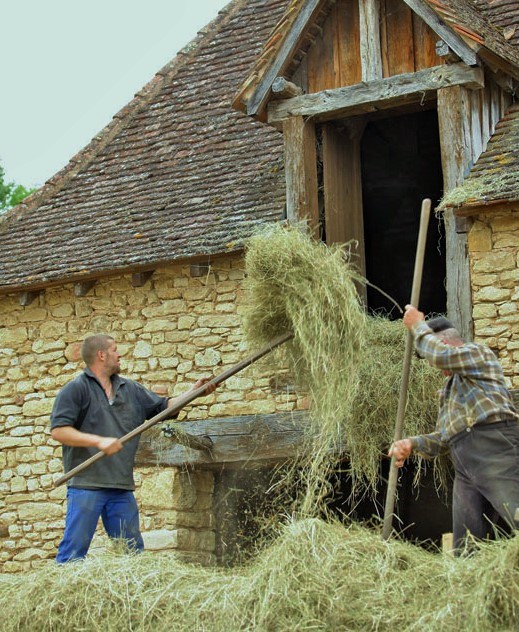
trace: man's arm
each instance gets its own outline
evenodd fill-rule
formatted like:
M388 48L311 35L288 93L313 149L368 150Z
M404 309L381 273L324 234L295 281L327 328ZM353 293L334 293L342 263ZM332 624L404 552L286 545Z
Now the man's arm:
M186 392L190 392L195 390L199 388L205 384L207 384L206 390L203 396L208 395L216 390L216 385L212 384L209 385L210 378L201 378ZM167 402L168 408L174 407L179 400L184 396L179 396L175 398L169 398Z
M119 439L111 437L103 437L98 435L82 432L71 426L58 426L51 429L51 435L53 439L64 445L72 447L95 447L107 455L111 455L120 451L124 447Z

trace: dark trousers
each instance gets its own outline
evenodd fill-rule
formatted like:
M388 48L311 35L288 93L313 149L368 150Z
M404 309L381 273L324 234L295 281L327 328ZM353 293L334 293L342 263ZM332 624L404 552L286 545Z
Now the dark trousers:
M485 539L493 531L495 521L499 515L513 528L519 529L519 424L515 422L498 422L493 424L477 425L459 434L450 443L450 449L455 471L453 494L453 536L455 548L459 550L463 547L467 532L479 539Z
M144 548L143 542L139 527L139 518L137 505L133 492L119 489L97 489L93 490L74 488L70 487L67 491L67 510L64 536L58 547L57 562L61 563L84 558L87 553L100 516L106 532L110 538L120 538L124 540L129 549L140 551Z

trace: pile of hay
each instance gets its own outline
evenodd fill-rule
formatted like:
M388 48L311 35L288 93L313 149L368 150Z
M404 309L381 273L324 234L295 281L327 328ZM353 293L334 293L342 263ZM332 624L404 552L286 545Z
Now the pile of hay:
M367 317L358 295L356 285L365 282L349 260L347 247L337 245L329 246L311 239L303 226L274 226L260 231L249 241L245 259L247 275L248 305L244 320L244 334L252 347L259 347L283 333L292 331L295 339L284 346L290 371L299 387L308 392L311 400L311 418L307 488L314 497L311 501L307 498L303 506L309 511L320 503L317 496L327 494L319 487L335 465L334 455L347 453L354 489L374 491L379 475L380 461L393 437L401 379L406 333L401 323L378 317ZM416 361L410 381L406 433L415 434L433 431L437 410L437 392L442 380L440 373L430 368L427 363Z
M207 569L181 563L172 557L145 554L133 556L107 554L63 566L53 564L23 575L0 575L1 632L25 630L72 632L130 630L134 632L223 631L359 630L444 631L472 630L497 632L516 629L519 603L519 538L485 545L471 557L458 559L425 551L398 541L387 542L365 528L309 519L287 525L272 546L246 568L230 571Z

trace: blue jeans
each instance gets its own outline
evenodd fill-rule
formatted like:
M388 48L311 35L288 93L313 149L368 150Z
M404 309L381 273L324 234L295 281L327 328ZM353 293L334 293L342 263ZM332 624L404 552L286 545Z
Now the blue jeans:
M67 510L64 536L58 547L57 562L61 563L84 558L87 554L100 516L106 532L110 538L123 538L130 550L142 551L144 546L139 527L139 517L137 504L132 491L117 489L98 489L92 490L69 487L67 491Z

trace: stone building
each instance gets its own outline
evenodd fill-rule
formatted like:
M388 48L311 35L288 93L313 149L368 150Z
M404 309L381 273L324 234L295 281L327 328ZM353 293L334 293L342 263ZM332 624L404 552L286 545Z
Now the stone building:
M60 447L50 438L48 418L56 391L80 370L79 343L89 333L112 333L123 353L123 372L161 394L179 394L202 375L218 373L244 357L240 318L245 304L243 243L257 226L287 218L306 218L316 237L332 242L357 239L360 268L404 304L408 299L417 213L422 197L439 198L484 173L506 183L494 198L492 183L472 197L446 199L440 220L433 222L428 246L426 311L447 311L467 336L487 341L498 352L511 387L519 387L517 290L519 184L517 177L517 107L513 103L519 72L517 9L503 2L448 0L442 4L428 0L235 0L170 63L160 71L88 146L42 188L0 219L0 544L0 562L7 573L34 567L53 557L62 532L65 488L53 486L61 472ZM184 411L188 431L214 439L216 459L177 444L159 451L145 441L139 454L138 496L147 548L178 553L207 564L223 558L217 504L228 481L226 465L234 472L288 458L297 440L298 428L283 423L287 415L304 423L305 395L272 379L272 371L263 366L232 377L217 391ZM369 309L385 308L369 292L365 298Z

